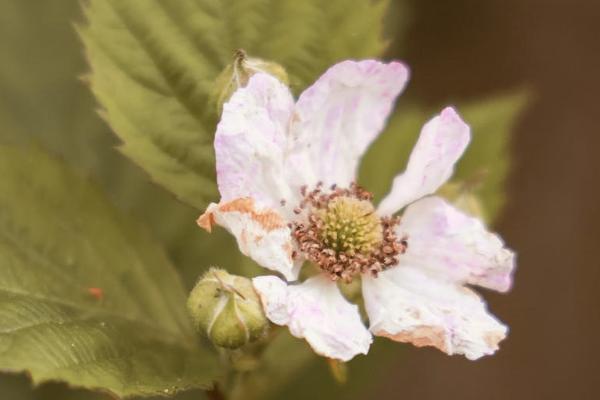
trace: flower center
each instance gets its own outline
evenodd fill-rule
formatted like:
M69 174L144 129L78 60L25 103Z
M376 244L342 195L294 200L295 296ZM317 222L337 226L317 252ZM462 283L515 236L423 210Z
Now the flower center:
M304 199L295 212L305 218L292 224L292 231L299 250L305 258L317 265L320 269L329 274L332 280L342 280L350 283L354 277L362 273L369 273L375 276L380 272L397 264L399 255L406 250L406 241L397 237L394 230L400 219L395 217L381 217L377 214L372 202L372 194L353 183L349 189L341 189L334 186L328 191L323 191L321 185L309 193L303 188Z
M337 253L358 254L369 254L383 241L383 232L380 218L376 215L374 207L370 201L343 196L335 198L323 209L316 210L315 214L320 221L319 237L326 246Z

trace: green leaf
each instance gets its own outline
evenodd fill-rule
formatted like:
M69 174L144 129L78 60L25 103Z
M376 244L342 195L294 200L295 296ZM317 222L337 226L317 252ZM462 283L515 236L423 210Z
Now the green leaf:
M72 22L81 19L79 0L65 0L58 3L41 2L35 3L18 0L0 1L0 53L5 56L0 64L0 131L0 143L28 142L32 141L64 159L66 163L94 179L117 207L127 214L143 222L166 249L189 289L204 269L211 265L218 265L233 271L244 257L238 252L227 251L235 245L235 240L221 229L210 235L197 227L195 221L199 214L197 210L179 201L170 193L151 182L140 168L114 149L117 139L95 111L93 96L86 85L76 78L86 69L83 52Z
M185 311L186 294L174 270L159 247L140 229L113 209L94 186L74 175L59 162L38 149L0 146L0 292L0 369L10 371L29 371L35 384L50 380L63 380L74 386L101 389L120 396L172 393L183 388L206 386L217 375L216 356L197 344Z
M359 400L375 398L373 393L377 393L390 377L387 373L373 373L373 371L388 371L398 368L399 363L406 357L407 346L384 338L376 338L370 348L368 355L356 357L347 364L348 381L341 385L333 379L326 359L321 357L308 368L296 372L294 376L294 384L281 388L274 386L278 390L273 393L269 392L267 399L274 400L278 399L295 400L309 399L315 397L322 399L332 399ZM403 367L409 368L408 361ZM314 396L317 392L315 388L318 388L318 396Z
M232 60L233 51L244 48L250 55L277 62L287 69L295 90L304 88L329 66L340 59L374 57L382 52L384 44L380 38L386 1L358 0L305 1L287 0L247 0L243 1L203 0L198 1L132 0L91 0L85 8L88 23L80 29L92 71L88 79L93 91L104 109L105 118L123 142L119 149L144 169L154 181L165 187L186 203L201 209L210 201L218 198L215 182L212 141L217 117L208 101L215 78Z
M522 92L517 92L461 105L457 107L464 120L472 127L472 141L457 166L456 171L452 179L456 182L470 182L476 180L482 180L474 185L474 193L483 203L486 219L491 222L497 217L505 201L505 181L509 170L510 160L509 143L514 124L527 102L527 95ZM370 148L361 165L360 180L374 194L376 199L381 199L390 188L393 178L404 170L411 151L425 122L439 111L426 112L421 108L414 105L400 106L392 116L385 131Z
M427 118L427 114L414 105L403 105L391 116L384 131L370 147L360 164L359 180L368 190L374 194L376 202L380 200L389 190L395 176L404 170L411 150L415 143L422 125Z
M527 106L529 95L522 91L467 104L462 110L464 119L470 124L473 132L472 142L457 166L454 180L459 181L481 180L480 184L475 183L474 194L478 196L483 203L486 220L493 221L501 211L506 199L506 190L505 185L512 159L510 148L511 135L521 113Z
M104 133L106 129L94 112L94 100L87 89L76 77L86 69L78 40L71 23L79 13L78 1L68 0L53 4L46 2L36 4L15 0L0 1L0 53L3 57L0 67L0 121L2 140L9 135L19 137L27 136L35 137L52 151L73 152L72 158L88 165L93 164L97 158L92 150L98 151L97 146L110 146L114 140ZM97 140L99 131L104 134L105 142Z

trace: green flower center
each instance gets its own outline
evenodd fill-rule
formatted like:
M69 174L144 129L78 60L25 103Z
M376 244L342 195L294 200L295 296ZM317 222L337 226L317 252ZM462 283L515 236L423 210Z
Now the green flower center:
M383 230L380 219L370 201L347 197L337 197L328 203L326 208L317 211L316 216L322 221L319 233L320 238L325 245L337 253L345 253L349 255L359 254L366 255L370 254L383 240Z

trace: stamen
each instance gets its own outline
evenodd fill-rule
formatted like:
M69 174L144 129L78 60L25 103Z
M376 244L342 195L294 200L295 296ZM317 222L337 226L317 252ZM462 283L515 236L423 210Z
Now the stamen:
M317 210L314 215L320 234L320 239L330 248L338 252L368 254L382 241L382 231L379 219L374 213L373 205L369 201L346 197L337 197L328 203L324 209Z
M369 273L374 276L398 263L398 256L406 250L407 245L406 238L397 238L394 228L400 222L398 217L378 217L372 203L372 194L354 183L346 190L332 184L330 192L324 192L321 183L310 193L304 186L301 190L304 197L301 203L302 208L309 207L307 221L292 223L292 231L299 250L308 259L330 275L332 280L352 281L353 277L362 273Z

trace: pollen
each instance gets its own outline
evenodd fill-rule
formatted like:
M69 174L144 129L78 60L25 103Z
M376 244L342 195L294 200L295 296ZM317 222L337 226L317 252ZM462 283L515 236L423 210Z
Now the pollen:
M350 283L355 276L366 273L376 276L380 272L398 264L398 256L406 251L407 238L398 238L395 232L395 226L400 222L398 217L382 217L377 214L372 202L372 194L353 183L349 188L345 189L334 186L324 191L321 184L309 192L305 187L300 191L305 198L294 211L299 219L290 226L300 254L325 272L335 281L340 279Z
M350 255L359 254L368 255L383 241L383 231L380 219L377 215L371 201L363 200L345 196L336 198L329 202L324 209L318 210L315 214L320 220L319 236L325 246L333 250L337 253L345 253Z

